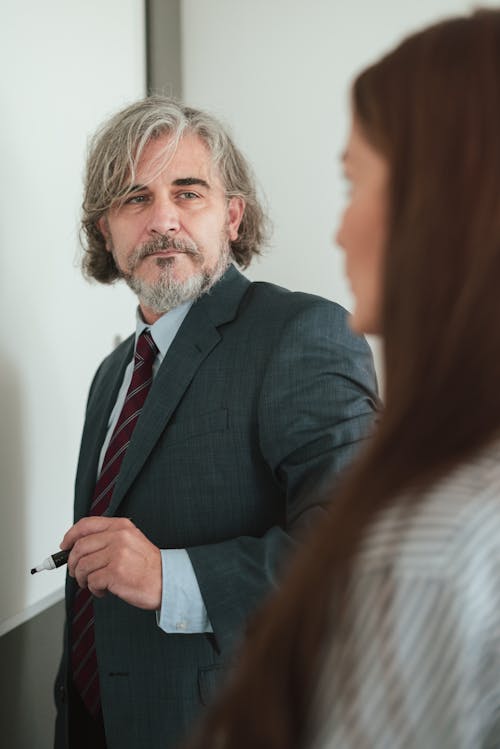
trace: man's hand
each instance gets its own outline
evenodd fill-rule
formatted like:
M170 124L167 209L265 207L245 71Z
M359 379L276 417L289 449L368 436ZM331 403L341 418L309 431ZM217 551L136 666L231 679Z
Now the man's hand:
M68 561L68 573L76 579L80 587L87 587L92 594L102 598L108 590L130 604L144 609L159 610L161 605L162 580L161 561L161 553L128 518L108 517L88 517L80 520L66 533L61 544L61 549L71 549Z

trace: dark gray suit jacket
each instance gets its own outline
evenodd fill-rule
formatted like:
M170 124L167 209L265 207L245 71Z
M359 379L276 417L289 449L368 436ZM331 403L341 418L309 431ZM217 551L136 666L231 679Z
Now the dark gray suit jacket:
M349 333L344 309L316 296L291 292L268 283L251 283L232 266L212 291L193 305L160 367L128 448L107 514L128 517L159 548L186 548L190 555L214 634L166 634L157 626L155 613L132 607L111 594L95 602L95 627L103 709L109 749L138 749L175 746L208 700L250 613L274 585L287 548L293 548L292 534L318 511L317 498L307 489L329 474L336 474L349 462L373 421L376 385L371 355L365 340ZM75 521L87 514L95 482L99 452L105 436L108 419L133 350L133 335L103 361L91 385L76 480ZM66 644L55 690L59 709L56 747L66 747L68 657ZM67 579L67 610L74 594L74 581Z

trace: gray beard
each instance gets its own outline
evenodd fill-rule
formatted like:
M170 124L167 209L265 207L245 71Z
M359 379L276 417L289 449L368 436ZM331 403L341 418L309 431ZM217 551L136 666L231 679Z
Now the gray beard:
M196 300L209 291L225 272L230 264L231 258L228 242L225 238L220 248L220 253L215 266L211 269L196 270L185 281L179 281L174 278L175 257L157 258L156 263L162 270L161 276L155 283L151 284L133 275L134 268L142 257L160 246L160 242L153 243L137 252L136 257L132 258L129 272L121 272L121 276L138 298L141 305L148 308L155 314L162 315L186 302ZM165 249L169 246L174 246L191 254L195 263L202 263L203 257L196 248L182 245L183 243L165 240L162 245Z

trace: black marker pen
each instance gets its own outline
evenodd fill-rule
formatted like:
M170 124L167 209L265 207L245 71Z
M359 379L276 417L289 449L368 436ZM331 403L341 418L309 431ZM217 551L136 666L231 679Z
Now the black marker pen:
M66 550L57 552L47 558L39 565L31 569L31 574L44 570L51 570L59 567L66 564L69 556L70 550Z

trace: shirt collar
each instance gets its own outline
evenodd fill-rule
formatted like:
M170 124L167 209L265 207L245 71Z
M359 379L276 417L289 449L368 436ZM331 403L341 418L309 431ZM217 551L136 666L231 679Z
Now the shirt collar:
M162 315L152 326L144 321L139 306L136 311L136 325L135 340L136 344L139 336L144 330L149 328L152 337L159 351L160 360L163 359L178 331L182 323L193 303L192 300L184 303Z

